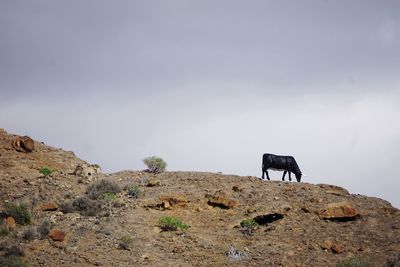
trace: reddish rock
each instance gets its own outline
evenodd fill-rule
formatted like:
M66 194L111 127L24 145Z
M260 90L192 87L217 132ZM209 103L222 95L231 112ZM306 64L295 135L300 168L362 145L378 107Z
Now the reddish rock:
M51 229L48 235L52 240L57 241L61 241L61 243L64 239L66 235L63 231L53 229L52 231Z
M58 206L55 204L51 202L47 202L49 203L45 203L41 205L41 210L44 211L54 211L58 209Z
M359 215L358 211L349 204L351 203L345 202L341 202L337 203L332 203L328 204L324 211L321 212L320 215L323 219L349 219L354 218Z
M10 216L10 218L9 216L6 220L6 225L9 230L12 230L16 228L16 222L14 218Z
M339 254L344 252L344 248L342 244L336 242L332 244L331 249L334 253Z

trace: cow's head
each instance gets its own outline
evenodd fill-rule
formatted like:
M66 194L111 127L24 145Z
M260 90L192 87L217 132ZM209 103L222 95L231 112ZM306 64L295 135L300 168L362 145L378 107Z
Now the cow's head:
M301 181L302 173L301 172L299 173L295 173L296 178L297 182L300 182Z

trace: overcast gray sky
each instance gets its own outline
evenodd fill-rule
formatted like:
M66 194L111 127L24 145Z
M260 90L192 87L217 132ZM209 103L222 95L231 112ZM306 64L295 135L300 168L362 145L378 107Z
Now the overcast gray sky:
M223 0L181 1L145 0L141 1L61 0L34 1L4 0L0 2L0 126L12 133L31 136L50 145L73 151L80 157L92 163L99 163L106 172L128 169L144 169L142 158L156 154L166 160L169 170L220 171L229 174L261 176L261 157L263 153L293 155L306 175L304 182L333 184L345 187L353 193L381 197L400 207L400 179L397 167L400 155L400 0L362 1L297 0L287 1ZM282 174L270 171L273 180L279 180Z

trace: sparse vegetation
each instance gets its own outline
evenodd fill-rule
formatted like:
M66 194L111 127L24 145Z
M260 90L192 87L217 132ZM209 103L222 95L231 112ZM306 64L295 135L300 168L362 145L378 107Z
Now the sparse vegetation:
M140 194L140 189L138 185L133 184L128 186L127 187L127 193L129 197L134 198L138 198Z
M27 266L23 261L21 257L14 255L10 255L12 256L1 256L0 259L0 266L9 267L25 267Z
M29 241L33 240L37 238L37 233L36 228L32 227L27 228L29 229L24 230L23 235L22 233L22 238Z
M259 225L254 219L250 218L248 219L243 220L240 224L242 228L242 233L246 234L244 235L249 235L249 236L253 235L254 231Z
M103 193L101 197L102 200L105 201L109 209L109 216L112 216L112 209L114 201L117 199L117 195L115 193L107 192L105 193Z
M122 249L129 250L131 245L133 242L133 238L129 235L126 235L122 236L120 240L119 247Z
M52 226L52 224L49 220L45 220L41 223L42 224L38 226L36 230L37 234L40 239L45 239L48 235Z
M164 172L167 166L167 164L162 158L154 156L150 157L148 157L144 159L143 158L143 162L147 167L148 168L147 170L152 173L160 173Z
M95 216L102 212L102 206L101 202L97 200L93 200L85 196L83 196L76 199L72 202L72 205L75 211L79 211L82 215L87 216Z
M355 257L356 258L351 258L340 262L336 264L336 267L374 267L381 266L375 262L371 259L367 258Z
M6 236L10 233L6 226L4 225L0 225L0 237Z
M54 171L50 168L46 167L43 167L38 171L46 177L50 176L53 172Z
M116 194L120 192L121 192L121 187L115 182L103 179L104 180L97 181L89 185L86 190L86 194L90 199L95 200L99 199L104 193L112 193Z
M182 230L187 230L190 226L190 225L183 223L180 219L170 216L164 216L159 219L158 226L164 231L176 231L178 228Z
M10 216L14 218L17 223L22 225L26 225L31 223L31 215L26 204L24 203L18 204L4 203L5 213L8 216Z

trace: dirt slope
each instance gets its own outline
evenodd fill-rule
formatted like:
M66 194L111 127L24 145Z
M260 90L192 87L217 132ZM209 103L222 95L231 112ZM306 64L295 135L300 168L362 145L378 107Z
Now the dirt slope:
M53 148L36 141L34 151L27 153L16 151L11 144L15 137L0 129L0 203L26 203L33 217L30 225L18 225L9 234L0 236L0 257L4 257L8 247L17 246L24 251L23 260L34 266L334 266L344 260L361 259L377 266L400 266L400 211L381 199L349 194L345 189L330 185L317 185L305 183L272 181L263 181L256 177L248 177L199 172L167 172L159 174L152 174L141 171L124 171L111 174L97 173L94 166L75 157L73 153ZM138 185L140 190L139 198L130 198L125 189L118 193L112 208L112 216L108 216L106 205L93 216L82 215L79 211L65 212L60 206L84 195L87 186L103 179L114 182L123 187L133 184ZM51 221L51 228L65 233L64 241L55 241L51 238L26 238L27 231L41 225L43 221ZM161 216L175 216L191 226L188 230L162 231L157 225ZM260 225L250 232L239 226L244 219L255 219ZM55 170L51 176L43 176L39 171L43 166ZM55 204L59 208L49 211L43 211L45 203ZM126 247L121 246L121 240L124 236L132 239ZM3 221L8 216L2 212ZM0 204L0 211L6 208Z

